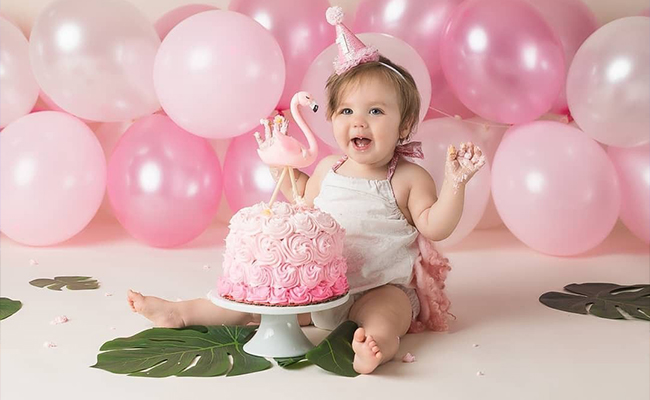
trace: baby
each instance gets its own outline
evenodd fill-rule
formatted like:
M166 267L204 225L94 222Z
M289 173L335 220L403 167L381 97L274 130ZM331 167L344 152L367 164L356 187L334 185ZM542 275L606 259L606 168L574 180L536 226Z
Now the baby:
M355 355L353 366L358 373L367 374L394 357L398 350L401 337L408 332L425 329L446 330L449 303L442 291L448 264L433 248L431 242L447 238L459 222L463 209L465 185L486 161L480 149L471 143L463 143L458 150L450 145L446 161L446 174L438 199L434 181L425 169L405 159L422 157L418 142L409 142L419 120L420 98L415 82L409 72L362 44L342 23L342 12L337 7L328 9L328 21L337 27L339 50L336 71L327 81L328 117L332 121L334 137L344 156L331 156L321 160L311 177L296 170L297 187L305 202L331 214L346 231L344 254L347 260L350 297L348 302L334 309L298 316L302 326L313 323L316 327L332 330L348 318L359 325L352 342ZM161 327L179 327L194 325L240 325L259 322L259 316L219 308L206 299L172 302L130 291L127 297L131 307ZM285 182L281 189L287 198L292 198L291 182Z

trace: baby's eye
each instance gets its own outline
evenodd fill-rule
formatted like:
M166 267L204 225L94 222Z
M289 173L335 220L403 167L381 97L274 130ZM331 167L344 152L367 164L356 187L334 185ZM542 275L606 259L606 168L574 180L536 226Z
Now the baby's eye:
M370 114L375 115L379 115L384 114L383 110L379 108L373 108L370 110Z
M354 112L349 108L343 108L340 112L340 114L346 115L350 115Z

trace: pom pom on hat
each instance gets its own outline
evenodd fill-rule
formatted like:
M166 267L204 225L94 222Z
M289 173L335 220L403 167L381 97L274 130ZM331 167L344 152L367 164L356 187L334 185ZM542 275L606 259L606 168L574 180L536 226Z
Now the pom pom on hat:
M336 25L342 23L344 17L344 13L342 8L338 6L334 6L336 7L329 7L326 12L326 18L329 24L334 25Z

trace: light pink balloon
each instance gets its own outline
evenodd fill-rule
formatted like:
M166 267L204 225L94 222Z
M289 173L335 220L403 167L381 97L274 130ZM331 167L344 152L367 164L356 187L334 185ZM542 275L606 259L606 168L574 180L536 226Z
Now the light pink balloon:
M467 0L456 8L447 26L441 45L441 57L443 70L448 82L463 104L480 116L497 122L508 123L521 123L531 121L548 111L560 92L565 76L565 64L561 43L544 19L532 5L520 0Z
M632 233L647 244L650 244L650 144L632 148L609 147L607 152L617 171L620 184L621 196L621 204L620 217L623 222Z
M432 86L432 93L430 106L452 116L457 114L463 117L469 117L475 115L465 107L460 102L449 89L441 70L440 59L440 43L444 29L454 9L460 4L463 0L432 0L428 1L396 0L362 0L358 5L352 29L355 32L371 32L388 34L404 41L415 49L422 58L429 72ZM444 117L445 115L430 109L425 119Z
M469 118L475 116L475 113L470 110L457 98L446 79L442 71L438 71L435 75L431 77L432 81L432 87L431 100L429 105L429 109L424 119L442 118L451 116L452 117L458 116L462 118Z
M444 180L445 172L444 172L448 146L453 145L458 148L462 142L472 141L479 146L483 146L477 138L472 126L468 123L451 118L436 118L438 119L427 120L422 123L414 139L422 142L422 148L425 156L424 160L415 160L421 165L433 176L439 196ZM481 219L486 207L490 194L490 185L491 181L489 165L486 164L470 181L465 188L465 196L463 213L457 227L449 237L437 243L440 247L448 247L461 241L474 229Z
M172 29L182 21L193 15L206 11L217 10L218 8L211 5L203 4L189 4L180 6L169 11L163 15L154 23L154 28L162 41Z
M568 71L574 56L581 44L594 32L598 29L599 25L594 14L588 6L582 0L528 0L543 16L548 24L558 37L562 45L564 51L565 65L565 72ZM559 114L568 114L569 112L566 97L566 86L564 82L560 94L549 111Z
M10 22L0 17L0 72L0 88L0 128L4 128L10 123L29 113L38 99L39 87L33 75L29 57L29 45L27 40L20 30Z
M98 210L104 193L106 180L106 164L102 148L90 128L73 116L59 112L45 111L27 115L17 120L5 128L0 136L0 216L2 232L19 243L35 246L45 246L60 243L76 235L88 224Z
M260 118L270 114L274 109L283 90L285 78L285 66L280 46L268 31L249 17L230 11L215 10L203 12L190 17L183 21L168 34L161 46L155 61L154 74L155 87L164 110L175 123L193 134L208 138L224 138L236 136L256 126Z
M51 3L40 13L34 24L30 38L30 54L35 76L43 91L64 110L79 117L96 121L110 122L137 118L154 112L160 107L154 91L152 73L154 60L160 41L150 22L135 6L124 0L59 0Z
M138 120L125 132L115 148L109 162L107 188L111 204L117 218L124 228L135 238L149 245L157 247L172 247L182 245L197 237L207 228L218 209L222 186L221 171L218 158L207 140L191 134L178 127L166 116L156 114Z
M276 184L269 171L269 166L262 162L257 152L258 146L253 134L256 130L263 135L263 128L260 128L234 138L230 144L226 153L224 164L224 194L231 210L236 212L240 209L263 201L268 203ZM312 174L319 161L323 158L332 154L332 149L317 138L319 148L319 152L315 162L303 170L308 175ZM306 138L297 125L290 120L288 134L295 138L307 146ZM287 200L281 193L277 196L284 201ZM285 113L286 118L290 119L290 113Z
M296 92L302 90L300 86L306 71L312 62L324 49L335 41L335 29L327 23L325 16L329 4L329 0L310 0L308 7L303 0L232 0L229 6L230 10L244 14L254 19L271 32L273 36L281 47L286 65L286 78L282 95L277 105L276 109L280 110L289 108L292 97Z
M426 115L431 95L431 85L429 75L423 60L414 49L403 41L388 35L377 33L362 33L357 35L361 41L368 45L372 45L379 49L380 53L405 68L412 74L421 96L420 121ZM334 43L320 54L308 69L302 84L303 89L311 93L316 101L321 105L322 109L316 113L306 113L305 118L316 134L326 143L334 148L338 148L333 136L331 122L326 120L326 111L327 101L325 87L328 77L334 72L333 61L339 50Z
M514 235L528 246L543 253L559 256L577 255L593 248L603 241L611 231L618 217L620 205L619 185L614 167L601 147L581 131L561 123L549 121L538 121L513 127L505 135L497 151L492 169L492 192L496 207L504 223Z
M599 142L619 147L632 147L648 143L650 128L650 80L650 18L635 16L615 20L601 27L585 41L576 54L567 76L567 97L572 116L583 131Z

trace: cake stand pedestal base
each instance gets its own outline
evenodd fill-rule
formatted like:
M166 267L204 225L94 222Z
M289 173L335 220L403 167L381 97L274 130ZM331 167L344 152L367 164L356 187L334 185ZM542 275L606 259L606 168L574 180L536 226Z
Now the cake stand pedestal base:
M302 356L315 347L305 335L300 326L297 318L298 314L327 310L343 304L349 299L349 295L327 302L313 305L289 307L254 305L235 302L220 297L212 290L208 295L208 299L220 307L236 311L252 313L261 315L261 321L256 333L243 347L244 351L249 354L263 357L282 358Z

